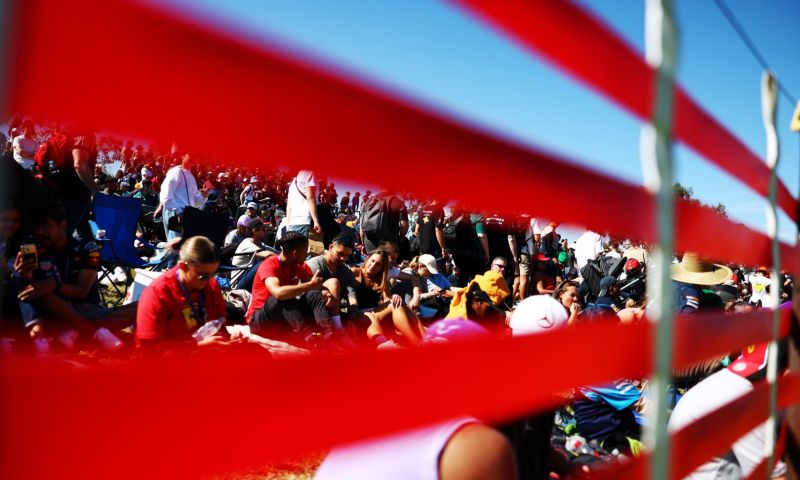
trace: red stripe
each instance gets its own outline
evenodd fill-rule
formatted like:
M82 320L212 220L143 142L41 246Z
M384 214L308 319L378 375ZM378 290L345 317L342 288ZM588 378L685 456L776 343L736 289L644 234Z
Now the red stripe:
M328 174L342 174L341 164L365 166L347 170L354 180L385 185L399 191L408 187L405 175L385 175L385 166L422 167L431 178L449 178L442 182L415 182L414 191L422 197L456 198L483 210L519 213L509 198L526 198L534 185L538 196L558 198L564 178L571 178L571 202L593 208L564 209L560 202L533 202L534 214L652 242L652 198L642 189L575 165L558 156L513 143L314 68L300 64L262 46L247 45L137 5L93 0L76 4L33 0L17 5L21 25L11 81L10 110L69 120L99 129L121 131L166 142L174 138L207 151L219 150L222 136L236 151L223 153L238 164L306 166ZM679 246L724 259L741 257L754 263L770 263L766 237L736 225L701 207L679 206ZM94 58L122 58L142 71L160 73L156 75L116 75L110 81L105 62L94 62ZM596 214L604 207L616 208L625 204L627 216ZM47 58L50 75L40 75L34 59ZM500 182L484 182L500 172L515 172ZM788 264L797 264L798 253L786 246ZM37 36L37 28L50 34Z
M265 363L262 351L256 356L229 354L208 362L175 360L129 369L100 368L86 372L66 372L41 365L0 364L6 396L0 414L0 478L17 478L13 473L27 472L36 477L108 478L151 476L191 476L262 464L271 459L326 448L331 445L429 423L468 412L493 422L544 409L555 401L553 393L618 377L640 377L650 372L650 322L632 326L593 326L502 342L451 345L382 354L354 353L345 357L325 357ZM761 339L770 320L766 315L730 316L727 331L738 331L738 335L719 334L714 317L679 318L676 359L691 362ZM30 465L25 453L32 443L48 454L48 461ZM197 445L218 445L215 456L198 463ZM586 368L586 357L603 358ZM705 339L706 346L691 344L693 338ZM759 329L746 328L747 322L763 326ZM72 465L68 473L62 472L64 465ZM139 460L130 464L131 454ZM387 407L393 413L384 418ZM613 357L601 352L617 352Z
M772 339L772 311L764 309L755 312L739 314L703 313L678 317L675 323L675 341L673 345L674 365L681 367L711 358L717 355L738 351L748 345L766 342ZM781 315L779 339L789 334L792 313L789 309L782 308Z
M606 26L579 6L566 0L530 1L454 0L511 37L523 46L541 54L556 65L606 96L641 119L648 120L652 117L653 73L640 54L623 41ZM769 170L764 162L743 143L691 98L681 87L677 86L675 93L675 110L674 133L676 138L763 196L768 194ZM798 219L798 204L784 183L779 180L778 191L778 204L793 221Z

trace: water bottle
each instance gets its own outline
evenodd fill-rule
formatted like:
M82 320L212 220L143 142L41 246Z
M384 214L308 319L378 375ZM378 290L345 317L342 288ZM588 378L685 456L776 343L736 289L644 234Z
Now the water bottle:
M214 335L220 331L225 322L224 318L219 318L212 321L206 323L196 330L192 335L195 340L199 342Z
M114 335L107 329L104 327L100 327L95 333L94 338L96 339L103 349L110 351L115 351L120 349L124 345L122 341Z
M573 455L577 455L582 453L581 450L585 450L586 442L585 438L580 435L577 434L569 436L566 440L565 445L566 450Z

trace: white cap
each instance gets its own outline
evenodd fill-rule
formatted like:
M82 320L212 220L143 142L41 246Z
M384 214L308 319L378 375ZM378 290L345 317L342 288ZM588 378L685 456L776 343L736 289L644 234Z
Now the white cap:
M428 270L430 272L435 275L439 273L435 259L432 255L428 254L424 254L419 256L418 263L424 265Z

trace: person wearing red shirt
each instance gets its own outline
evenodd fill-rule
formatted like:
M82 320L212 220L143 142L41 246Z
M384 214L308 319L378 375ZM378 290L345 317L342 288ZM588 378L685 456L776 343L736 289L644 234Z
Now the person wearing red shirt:
M227 344L218 331L197 342L191 335L206 323L219 319L224 323L226 312L226 305L220 289L214 277L219 265L219 258L214 245L207 237L198 236L176 242L173 248L179 246L179 262L151 283L143 292L138 305L136 323L136 348L145 348L157 345L159 349L170 349L196 345Z
M271 256L262 262L257 271L254 279L251 302L247 314L247 320L250 325L252 333L271 338L303 343L310 333L329 333L332 327L331 317L338 309L335 299L323 284L323 280L319 273L312 273L309 267L304 263L308 249L308 238L300 232L288 232L277 242L281 250L280 255Z

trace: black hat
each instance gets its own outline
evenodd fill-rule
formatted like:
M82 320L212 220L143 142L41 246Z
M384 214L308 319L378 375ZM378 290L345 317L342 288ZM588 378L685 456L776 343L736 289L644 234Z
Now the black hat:
M248 222L247 227L248 231L252 231L259 228L265 228L265 227L264 223L258 218L256 218L251 220Z

